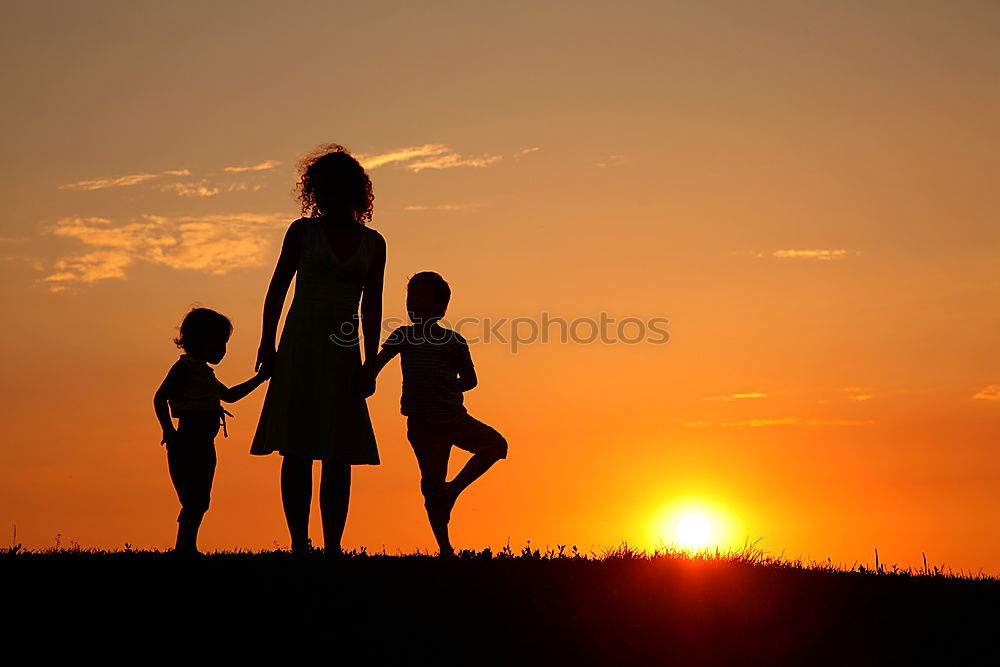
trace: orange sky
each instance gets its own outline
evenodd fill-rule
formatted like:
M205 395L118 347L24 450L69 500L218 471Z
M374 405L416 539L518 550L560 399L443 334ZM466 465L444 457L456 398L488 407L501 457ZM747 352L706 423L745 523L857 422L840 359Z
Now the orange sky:
M906 2L867 3L731 2L668 3L371 3L343 10L330 3L107 3L9 7L1 28L4 146L0 263L4 307L0 527L33 549L54 545L169 547L177 511L150 395L178 353L170 341L184 312L196 301L230 315L237 329L217 376L233 384L251 375L262 301L284 227L298 214L291 196L296 160L321 142L340 141L369 161L376 194L374 226L388 239L385 316L401 317L405 279L418 270L439 270L453 285L452 317L669 317L667 345L533 344L513 352L497 341L472 347L482 384L466 397L470 411L508 436L511 456L472 488L456 510L453 534L457 546L578 544L586 552L626 540L645 547L670 538L659 520L680 503L706 504L729 522L722 544L758 538L775 553L849 563L870 560L875 546L888 563L944 562L955 568L1000 572L1000 397L997 157L1000 153L1000 9L994 2ZM345 546L406 551L433 545L421 508L416 466L398 413L399 368L393 363L370 402L384 465L357 470ZM201 539L203 549L287 545L277 486L278 459L247 454L264 390L235 405Z

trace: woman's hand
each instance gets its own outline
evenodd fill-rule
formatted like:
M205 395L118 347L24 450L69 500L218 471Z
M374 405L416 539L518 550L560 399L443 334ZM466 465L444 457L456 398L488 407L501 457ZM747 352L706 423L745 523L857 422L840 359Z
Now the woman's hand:
M366 363L355 376L355 384L354 389L356 394L363 399L366 399L374 394L376 390L376 379L372 364Z
M272 375L275 353L274 345L267 345L263 344L259 346L254 371L268 378Z

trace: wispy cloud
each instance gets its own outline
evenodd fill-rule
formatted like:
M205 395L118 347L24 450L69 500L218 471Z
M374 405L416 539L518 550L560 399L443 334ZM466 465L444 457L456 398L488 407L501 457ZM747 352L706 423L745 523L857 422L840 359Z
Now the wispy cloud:
M375 169L392 163L407 162L414 159L443 154L451 151L447 146L439 144L424 144L426 145L402 148L380 154L368 155L358 155L359 162L368 170Z
M770 426L794 425L817 426L856 426L874 424L875 420L833 419L822 419L816 418L808 419L793 417L782 417L780 418L759 418L730 422L720 422L719 426L732 427L747 427L754 428ZM689 421L683 423L686 428L711 426L713 422L705 421Z
M203 179L197 182L176 182L159 186L162 192L175 192L178 196L187 197L208 197L217 195L220 191L219 187L209 187L207 179Z
M767 394L758 392L750 392L748 393L736 393L725 396L706 397L702 400L711 401L727 401L743 399L750 399L763 398L767 396Z
M232 173L249 172L262 171L269 170L281 165L282 162L274 160L268 160L257 164L248 166L234 166L224 167L223 171Z
M408 211L456 211L479 207L481 204L440 204L436 205L408 205L403 207L403 210Z
M124 187L134 185L154 179L159 178L161 174L135 174L112 178L79 181L75 183L60 185L58 189L91 191L115 187Z
M537 146L526 148L519 151L517 155L524 155L539 151L541 148Z
M825 249L780 249L773 251L772 256L779 258L804 259L808 259L824 261L840 259L847 255L848 250L842 249L837 249L833 250Z
M235 213L170 218L146 214L126 223L118 223L102 218L62 218L50 232L56 236L76 240L86 248L85 252L64 257L53 263L50 274L41 279L50 284L52 291L62 291L68 284L79 283L89 284L108 279L121 279L126 277L128 269L140 261L164 265L176 269L197 270L216 275L224 274L234 269L262 265L276 231L288 223L288 216L282 213L268 214Z
M358 159L365 168L370 170L391 164L399 164L405 169L413 173L417 173L426 169L446 169L460 167L483 167L501 160L502 156L486 155L479 157L466 157L442 144L426 144L419 146L414 146L397 149L383 153L371 155L359 155Z
M874 424L876 421L872 419L812 419L805 422L808 426L857 426Z
M133 174L119 177L90 180L84 180L59 186L59 189L88 191L119 187L131 186L159 178L165 175L174 176L189 176L191 172L185 168L178 170L168 170L158 173L151 173Z
M984 400L1000 400L1000 385L991 384L978 391L972 398Z
M426 169L446 169L460 167L484 167L494 163L502 159L502 156L490 155L486 155L481 157L475 158L464 157L456 153L450 153L410 162L403 167L413 173L417 173Z
M624 155L617 154L615 155L608 155L601 159L596 165L597 167L604 168L613 167L622 164L625 159Z
M755 427L781 425L801 423L801 420L793 417L785 417L781 418L757 418L733 422L726 422L721 425L725 426L742 426Z

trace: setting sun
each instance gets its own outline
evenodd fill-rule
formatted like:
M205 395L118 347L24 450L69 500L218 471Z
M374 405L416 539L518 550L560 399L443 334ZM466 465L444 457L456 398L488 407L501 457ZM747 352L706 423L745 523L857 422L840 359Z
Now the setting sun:
M707 546L712 537L712 526L710 521L703 515L699 513L689 513L684 515L676 522L673 531L679 543L686 548L699 549Z
M651 535L656 546L689 550L715 549L726 550L739 547L746 537L743 533L742 524L728 508L718 502L695 497L691 498L676 499L665 506L663 510L653 516L650 525Z

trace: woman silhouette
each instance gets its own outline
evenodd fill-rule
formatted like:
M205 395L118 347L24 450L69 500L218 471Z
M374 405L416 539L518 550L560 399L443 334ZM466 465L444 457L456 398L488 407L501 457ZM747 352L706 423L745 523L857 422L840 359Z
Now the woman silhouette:
M323 460L320 494L324 545L328 553L339 553L349 502L352 465L380 463L368 409L355 385L362 365L358 335L359 301L366 359L373 359L378 352L386 249L383 237L364 223L371 220L374 197L370 180L360 163L340 145L323 145L302 161L297 189L303 216L289 225L265 299L262 332L256 367L271 371L272 375L250 453L261 456L277 451L283 456L281 471L282 501L294 553L309 551L308 525L312 492L312 461ZM295 292L276 351L274 345L278 321L291 280L297 274Z

